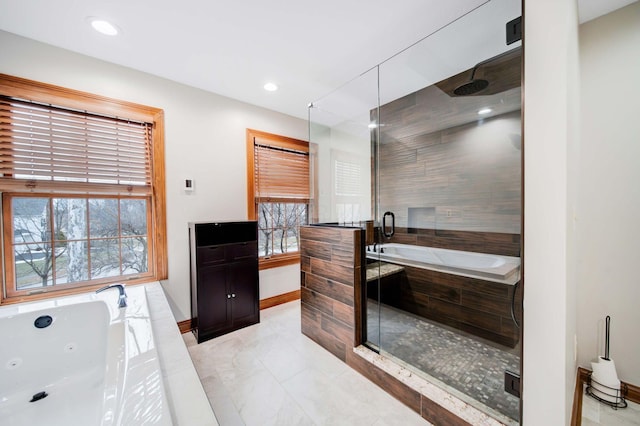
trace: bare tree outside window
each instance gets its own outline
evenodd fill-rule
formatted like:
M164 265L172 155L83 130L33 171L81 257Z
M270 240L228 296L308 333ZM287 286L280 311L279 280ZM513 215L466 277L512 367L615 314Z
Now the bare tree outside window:
M282 254L298 251L299 243L299 227L308 223L306 203L259 203L258 209L259 213L259 252L260 256L268 257L274 254Z
M148 272L149 267L147 208L147 200L140 198L61 198L12 197L13 212L14 252L17 290L22 290L35 287L68 284L115 276L138 274Z
M31 197L27 198L15 198L13 204L14 248L16 283L18 289L34 287L52 285L52 271L54 260L59 258L65 254L67 249L66 244L59 244L54 248L51 236L51 207L49 198L40 198ZM62 206L54 205L54 219L59 220L63 217L59 210ZM59 222L55 227L59 229Z
M147 230L148 228L146 210L146 201L141 199L120 199L120 206L121 229L122 241L122 259L123 273L142 273L148 271L148 247Z
M88 266L87 222L87 200L78 198L54 198L52 203L56 206L55 210L61 218L55 219L58 226L54 228L56 237L55 240L56 243L66 244L68 251L64 254L66 262L62 262L56 263L56 284L81 282L89 279Z

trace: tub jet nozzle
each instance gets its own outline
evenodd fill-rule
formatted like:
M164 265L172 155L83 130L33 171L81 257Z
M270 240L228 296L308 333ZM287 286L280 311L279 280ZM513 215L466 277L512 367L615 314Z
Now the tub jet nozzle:
M44 390L33 395L32 399L28 402L34 402L38 401L47 397L48 395Z

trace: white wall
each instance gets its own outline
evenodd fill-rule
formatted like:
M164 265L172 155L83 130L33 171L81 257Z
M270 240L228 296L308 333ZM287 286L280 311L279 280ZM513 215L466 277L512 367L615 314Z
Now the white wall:
M621 379L640 386L640 308L640 280L637 269L640 259L640 106L640 2L623 8L580 26L580 54L582 110L582 127L578 227L578 332L579 364L590 369L590 362L604 353L604 317L609 314L612 319L611 341L610 350Z
M8 33L0 31L1 60L0 72L26 78L164 109L165 113L166 150L167 224L169 267L169 279L162 283L178 322L190 317L188 222L214 220L242 220L247 218L246 191L246 156L245 129L250 128L306 140L308 131L306 121L247 104L116 65L54 47ZM262 271L260 287L261 298L299 289L299 273L297 267L288 267L280 271ZM184 178L195 179L195 191L188 195L181 189Z
M569 425L576 369L573 346L575 330L575 290L571 262L574 254L573 211L575 180L571 173L574 159L570 155L576 150L577 132L577 90L578 78L577 9L575 0L536 0L524 2L524 42L525 67L524 80L524 279L523 400L523 425Z

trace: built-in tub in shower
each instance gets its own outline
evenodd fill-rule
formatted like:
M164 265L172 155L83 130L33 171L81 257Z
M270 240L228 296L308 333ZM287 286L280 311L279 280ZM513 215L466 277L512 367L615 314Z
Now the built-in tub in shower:
M378 252L368 252L368 257L382 261L396 264L405 265L480 279L493 281L509 285L513 285L519 281L520 258L514 257L472 252L394 243L377 246Z
M515 257L393 243L376 246L376 253L371 246L366 254L369 261L381 261L368 266L370 270L380 267L381 273L389 265L400 265L393 276L385 278L381 292L396 295L382 302L423 317L513 348L518 343L519 335L514 319L520 316L521 292L516 292L520 278L520 259Z

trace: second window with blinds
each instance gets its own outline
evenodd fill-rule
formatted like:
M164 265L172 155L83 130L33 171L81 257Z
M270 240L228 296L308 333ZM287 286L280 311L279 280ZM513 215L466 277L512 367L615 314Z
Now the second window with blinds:
M258 221L260 268L262 269L290 264L299 262L299 226L308 223L310 196L309 172L310 174L309 146L308 142L255 130L247 129L248 218Z

